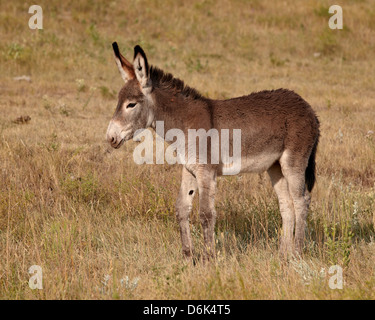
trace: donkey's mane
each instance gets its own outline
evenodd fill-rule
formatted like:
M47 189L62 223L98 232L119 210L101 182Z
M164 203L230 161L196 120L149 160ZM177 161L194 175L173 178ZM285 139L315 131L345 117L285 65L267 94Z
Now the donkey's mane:
M188 98L195 99L200 99L204 97L195 89L185 85L184 81L180 80L181 79L176 78L170 73L165 72L157 67L151 65L150 70L150 77L152 81L153 86L159 88L166 90L171 90L176 91L182 95Z

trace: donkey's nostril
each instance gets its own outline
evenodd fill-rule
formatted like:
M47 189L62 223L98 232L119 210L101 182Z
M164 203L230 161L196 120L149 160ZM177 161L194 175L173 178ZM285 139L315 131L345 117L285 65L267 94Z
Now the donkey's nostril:
M114 145L115 144L117 139L115 138L117 137L111 136L113 137L109 136L108 135L107 141L112 145Z

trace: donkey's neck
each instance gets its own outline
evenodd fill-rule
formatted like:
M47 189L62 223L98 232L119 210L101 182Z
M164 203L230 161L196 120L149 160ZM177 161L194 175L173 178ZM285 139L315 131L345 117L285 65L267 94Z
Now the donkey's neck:
M200 129L202 128L208 130L213 127L212 122L212 111L210 105L211 101L203 97L190 97L192 96L182 94L173 90L168 90L159 88L155 88L153 92L154 106L154 119L153 128L156 121L164 121L165 132L171 129L179 129L186 133L188 129Z
M185 85L183 81L175 77L171 74L167 73L156 67L152 66L150 69L150 76L153 88L152 96L154 101L154 126L156 121L164 121L164 126L166 131L174 128L183 130L185 133L188 129L195 128L210 128L211 109L210 108L210 100L205 98L195 89Z

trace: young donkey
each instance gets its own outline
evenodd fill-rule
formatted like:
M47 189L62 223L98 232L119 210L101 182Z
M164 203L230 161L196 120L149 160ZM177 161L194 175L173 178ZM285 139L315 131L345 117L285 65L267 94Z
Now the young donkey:
M315 157L319 136L319 122L310 105L294 92L283 89L253 93L246 96L225 100L216 100L205 98L194 89L184 85L182 81L155 67L149 67L145 53L139 45L134 48L134 60L132 64L121 55L116 41L113 45L115 60L125 84L121 90L117 107L107 131L107 139L113 148L118 148L126 141L132 138L136 130L150 127L155 129L156 121L164 121L165 130L179 128L186 136L189 129L203 129L207 131L211 129L241 129L241 145L240 172L260 172L267 171L278 198L283 227L280 248L282 254L301 254L303 245L306 221L310 199L309 195L315 183ZM193 245L189 225L189 219L193 198L198 189L199 195L199 216L202 225L207 257L214 255L214 229L216 217L214 202L217 175L225 174L225 165L221 159L218 164L212 163L210 149L219 146L211 145L212 139L208 139L208 158L207 164L197 162L184 164L182 172L182 181L176 205L176 214L180 229L184 257L192 257ZM188 152L187 141L185 147Z

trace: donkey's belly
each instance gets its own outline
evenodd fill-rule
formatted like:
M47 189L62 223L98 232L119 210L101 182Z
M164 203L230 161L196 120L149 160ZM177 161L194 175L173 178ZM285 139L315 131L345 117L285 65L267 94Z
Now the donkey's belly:
M264 154L259 154L255 156L248 156L241 159L241 172L262 172L268 170L276 161L280 159L281 155L281 153L262 153Z
M219 175L231 175L239 173L252 172L263 172L269 169L276 161L280 159L282 153L278 152L279 153L262 153L255 155L248 155L245 157L241 157L241 161L236 161L231 165L221 164L219 168Z

